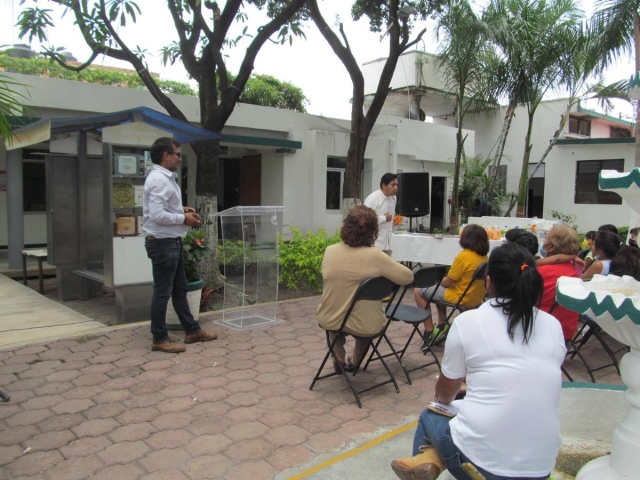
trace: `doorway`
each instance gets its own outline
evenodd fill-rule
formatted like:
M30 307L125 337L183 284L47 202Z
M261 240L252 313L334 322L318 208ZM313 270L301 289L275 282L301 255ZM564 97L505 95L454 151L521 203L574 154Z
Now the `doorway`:
M543 218L544 206L544 177L540 178L533 178L529 179L527 205L527 218Z
M431 190L431 203L430 226L431 230L437 229L444 230L445 199L446 189L446 177L432 177Z
M223 165L224 190L223 195L223 204L224 210L238 206L261 206L261 155L257 154L243 157L239 159L225 159Z

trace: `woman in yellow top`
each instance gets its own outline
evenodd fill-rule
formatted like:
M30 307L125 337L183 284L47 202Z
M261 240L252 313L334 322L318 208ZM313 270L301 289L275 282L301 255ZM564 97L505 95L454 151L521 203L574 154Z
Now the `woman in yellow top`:
M339 329L355 292L361 282L366 279L382 276L401 286L412 282L413 274L410 269L396 262L374 245L378 232L378 218L375 211L363 205L352 208L348 213L340 232L342 242L328 247L325 252L322 263L323 289L321 303L317 310L317 321L325 330L335 330ZM381 301L360 300L354 307L343 332L364 337L376 335L383 328L387 321L384 309ZM370 342L366 340L356 340L353 356L345 362L345 335L340 335L335 345L335 351L340 362L345 366L358 365L366 353ZM335 334L331 333L330 338L332 342Z
M488 261L489 239L486 230L481 226L473 224L465 227L462 232L459 243L463 250L455 258L448 272L436 290L436 286L422 289L414 289L415 300L418 307L424 308L434 292L433 300L454 303L458 301L471 281L477 267L482 263ZM424 323L425 330L423 342L427 345L441 333L446 315L445 308L438 306L438 323L435 333L431 317ZM471 307L481 305L486 292L483 282L476 282L469 289L461 305Z

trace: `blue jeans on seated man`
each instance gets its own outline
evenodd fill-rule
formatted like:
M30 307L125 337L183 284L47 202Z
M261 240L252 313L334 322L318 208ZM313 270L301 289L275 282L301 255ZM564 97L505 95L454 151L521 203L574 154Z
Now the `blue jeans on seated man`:
M152 262L153 284L153 294L151 306L151 330L153 337L153 343L160 343L168 338L168 331L166 325L166 314L168 302L170 298L180 322L184 328L186 335L195 334L201 329L198 323L191 314L187 299L187 283L184 265L182 240L178 238L171 238L167 239L145 239L145 246L148 256Z
M474 464L462 453L454 443L451 436L449 425L450 418L438 414L426 408L420 416L414 438L413 451L413 455L421 454L420 447L427 444L431 444L437 449L445 464L450 474L454 476L457 480L474 480L462 469L461 465L467 462L473 464L481 474L483 474L486 480L545 480L549 478L548 476L540 477L508 477L495 475L490 473Z

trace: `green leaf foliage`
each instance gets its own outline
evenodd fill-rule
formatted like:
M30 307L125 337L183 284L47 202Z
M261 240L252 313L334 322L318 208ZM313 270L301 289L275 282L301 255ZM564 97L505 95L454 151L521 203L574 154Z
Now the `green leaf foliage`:
M133 72L129 73L104 67L96 68L90 67L78 73L64 68L50 59L42 58L24 59L0 55L0 71L4 71L50 78L61 79L128 88L141 89L146 88L137 73ZM306 106L309 102L302 89L288 82L282 81L268 75L252 75L248 81L239 102L285 109L306 113ZM189 84L171 80L156 79L158 84L164 93L191 96L197 96L196 92ZM235 77L230 76L230 82Z
M66 69L55 63L51 59L40 58L26 59L9 57L5 55L0 55L0 71L11 72L57 79L61 79L128 88L141 89L145 88L139 76L134 72L129 73L117 70L104 68L88 68L78 73ZM196 92L187 83L157 79L162 92L192 96L196 96Z
M326 247L341 242L338 231L333 236L328 237L325 230L321 229L316 233L310 231L303 235L300 230L292 226L290 230L293 236L290 241L286 241L281 236L279 253L280 279L287 287L296 289L302 284L311 289L318 292L322 291L322 261Z
M303 113L307 113L305 106L309 103L301 88L297 87L290 83L281 81L269 75L252 75L250 79L247 83L240 99L240 103L259 105L292 110Z

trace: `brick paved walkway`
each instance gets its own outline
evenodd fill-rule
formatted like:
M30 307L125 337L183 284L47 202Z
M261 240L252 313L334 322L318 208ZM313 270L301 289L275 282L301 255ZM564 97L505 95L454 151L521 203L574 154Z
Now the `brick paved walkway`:
M437 373L435 366L413 374L414 386L407 385L396 364L390 361L401 387L398 395L390 384L362 395L363 409L359 409L345 383L340 377L321 381L312 392L308 387L326 349L323 334L314 320L319 297L283 302L277 315L286 323L247 332L228 331L208 323L218 316L204 317L204 326L217 331L221 338L211 343L188 345L186 353L175 355L151 352L148 325L114 330L100 335L70 339L0 351L0 387L12 395L10 403L0 403L0 480L17 478L56 479L200 479L257 480L273 478L279 472L304 465L363 441L384 429L390 429L415 419L432 393ZM381 364L355 376L357 384L367 384L383 373ZM389 334L398 345L409 334L409 329L394 325ZM598 382L621 383L613 368L598 373ZM578 381L586 379L585 370L574 360L565 364ZM423 359L416 344L405 362L410 365Z

